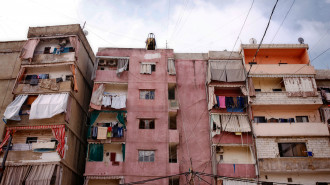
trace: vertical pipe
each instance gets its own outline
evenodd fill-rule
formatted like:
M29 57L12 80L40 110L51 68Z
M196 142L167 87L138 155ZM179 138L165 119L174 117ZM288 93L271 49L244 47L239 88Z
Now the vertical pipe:
M9 140L7 146L3 159L1 167L0 176L0 183L2 180L3 174L5 169L5 165L8 154L12 139L12 135L10 134Z

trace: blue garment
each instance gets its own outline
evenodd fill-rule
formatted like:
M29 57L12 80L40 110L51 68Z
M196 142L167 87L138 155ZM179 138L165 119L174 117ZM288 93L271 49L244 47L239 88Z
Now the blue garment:
M219 96L216 96L217 106L220 107L220 105Z
M118 125L116 125L112 127L113 137L118 137Z
M118 130L117 134L118 132L118 137L122 137L123 135L123 128L122 127L118 127Z

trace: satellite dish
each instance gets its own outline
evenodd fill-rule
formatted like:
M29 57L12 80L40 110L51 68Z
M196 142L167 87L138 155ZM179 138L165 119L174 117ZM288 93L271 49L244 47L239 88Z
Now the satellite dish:
M255 38L251 38L249 41L250 44L257 44L257 40Z
M298 40L300 44L304 44L304 39L301 37L299 37Z
M88 35L88 31L87 30L83 30L83 32L85 35L86 37Z

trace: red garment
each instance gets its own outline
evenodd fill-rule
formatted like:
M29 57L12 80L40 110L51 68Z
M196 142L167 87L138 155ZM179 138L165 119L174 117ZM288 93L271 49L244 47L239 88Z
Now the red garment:
M112 127L108 127L107 130L109 132L113 131L112 130Z

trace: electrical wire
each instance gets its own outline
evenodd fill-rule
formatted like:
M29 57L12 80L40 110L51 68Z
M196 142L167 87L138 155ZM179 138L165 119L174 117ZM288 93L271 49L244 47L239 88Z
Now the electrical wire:
M325 53L330 50L330 47L325 50L320 54L311 60L311 62L312 62L317 59L317 58L321 56Z
M274 36L272 40L271 39L271 43L272 43L274 39L275 39L279 31L287 17L291 10L295 2L295 0L293 0L293 1L284 18L281 23Z
M253 58L252 62L254 62L255 59L259 51L261 45L263 41L269 27L271 19L275 9L278 2L278 0L276 0L276 2L272 10L268 23L262 38L257 50Z
M252 1L251 5L249 9L246 17L241 28L236 40L230 54L229 58L229 60L235 47L242 31L245 25L246 21L247 20L249 15L254 3L254 0L252 0Z

